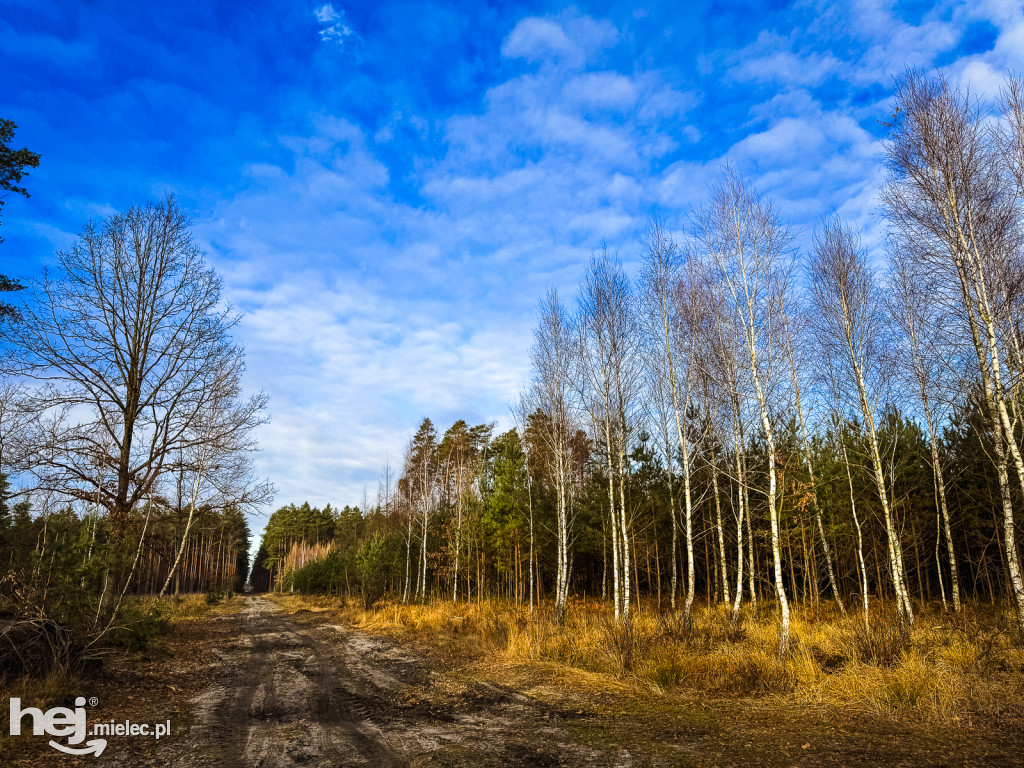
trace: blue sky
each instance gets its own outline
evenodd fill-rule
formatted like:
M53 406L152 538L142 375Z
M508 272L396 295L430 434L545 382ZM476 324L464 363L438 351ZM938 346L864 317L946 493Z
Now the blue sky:
M248 349L247 386L269 392L272 422L260 432L259 469L279 486L278 502L358 503L365 486L372 495L386 457L399 466L406 441L425 414L443 429L455 419L508 422L508 409L528 377L528 351L537 298L552 283L571 300L584 263L604 239L628 264L637 257L637 238L653 212L677 227L727 160L775 199L782 214L805 234L824 213L836 211L877 235L880 121L889 114L891 80L907 66L940 68L981 95L995 95L1003 72L1024 70L1024 15L1018 2L581 3L279 2L0 2L0 115L18 122L17 143L42 153L42 166L25 180L32 199L8 198L4 211L0 272L31 279L87 221L173 191L195 218L194 234L225 281L226 298L246 313L237 337Z

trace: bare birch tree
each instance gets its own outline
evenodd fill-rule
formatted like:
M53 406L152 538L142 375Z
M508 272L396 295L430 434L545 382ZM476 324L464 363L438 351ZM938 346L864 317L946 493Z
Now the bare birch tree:
M826 570L833 596L841 613L845 614L845 608L836 578L831 548L824 528L823 513L818 496L817 481L801 395L800 382L796 361L796 352L792 329L792 317L788 307L783 307L782 318L786 352L790 370L804 464L808 472L815 522L826 563Z
M712 290L708 287L703 296L709 313L707 347L702 365L708 378L716 383L722 398L728 402L729 420L732 433L735 465L736 498L733 507L737 533L737 580L733 603L732 617L734 624L740 620L744 574L744 524L746 524L748 561L747 577L749 595L752 605L756 608L757 601L754 551L749 493L750 486L746 464L746 430L747 414L743 404L750 399L745 387L747 377L743 376L742 348L743 344L734 312L730 310L724 296Z
M840 391L856 393L857 406L864 420L873 478L881 505L887 538L887 552L900 616L910 624L914 616L907 586L901 542L891 503L876 427L877 404L871 390L882 377L880 348L883 343L883 306L858 238L836 218L829 218L815 231L810 262L810 284L819 345L829 366L844 373Z
M932 299L943 303L959 326L956 332L967 338L979 375L982 403L993 437L993 461L1000 492L1004 552L1012 600L1020 628L1024 631L1024 583L1017 547L1009 464L1012 460L1020 485L1024 489L1024 457L1016 440L1012 406L1008 401L1013 386L1007 365L1008 351L1015 344L1015 335L1006 332L1015 325L1008 315L1007 289L1012 278L1020 231L1016 188L1007 177L1013 167L1002 142L975 99L953 87L945 79L909 72L896 83L897 114L884 149L891 177L882 195L893 233L906 255L937 278Z
M653 219L642 240L643 251L640 294L645 311L646 330L651 342L647 345L650 388L654 401L665 454L672 535L670 605L675 611L678 586L678 539L679 523L675 508L674 446L681 442L680 398L675 353L678 344L675 335L678 330L675 295L679 279L680 248L659 219ZM686 548L692 563L692 525L687 535ZM670 418L678 428L679 440L670 438Z
M780 346L780 295L785 289L783 262L790 246L791 237L770 204L758 197L750 186L732 169L726 168L723 180L712 186L710 202L696 215L696 233L705 248L716 278L730 299L730 306L735 313L745 349L747 364L760 415L760 421L767 448L769 484L767 496L773 558L775 588L780 607L779 652L785 653L789 647L790 610L783 580L778 501L779 484L776 463L776 440L769 397L772 383L772 356Z
M680 526L675 509L674 453L679 457L682 486L683 533L687 557L686 591L684 601L684 625L690 626L695 590L695 567L691 460L692 454L689 418L694 384L696 316L700 303L696 296L697 282L691 268L692 262L670 235L661 221L655 218L642 239L643 255L640 289L644 327L647 342L644 346L650 381L649 389L656 401L655 408L663 441L668 475L672 537L671 605L675 610L677 589L678 531Z
M626 488L629 468L626 457L634 421L635 400L640 379L639 372L640 355L636 346L639 341L630 285L619 263L611 258L605 250L591 261L584 279L577 324L577 377L582 401L586 404L594 427L604 438L608 476L609 514L613 561L613 593L616 619L629 619L631 580L631 526L626 501Z
M559 622L563 621L568 597L572 531L571 524L574 489L572 474L572 437L576 428L576 416L571 394L574 359L574 339L571 324L555 290L550 289L540 304L540 317L531 352L533 375L529 398L534 410L540 411L544 418L537 423L550 460L549 470L555 486L556 498L556 547L557 553L555 599L555 612Z
M932 310L928 288L929 276L912 274L908 265L897 257L893 277L893 303L891 315L903 332L908 347L900 352L908 356L919 396L930 446L937 519L937 551L942 540L946 542L951 585L951 594L954 610L959 612L961 608L959 575L946 492L946 479L941 460L937 418L935 414L935 392L941 366L936 364L937 351L935 341L942 323L942 316ZM946 596L940 566L938 574L943 603L945 608Z
M687 255L684 267L676 284L673 298L677 326L672 335L676 350L675 359L679 362L681 380L677 384L677 394L681 401L673 400L682 476L684 537L687 547L687 583L684 604L684 627L691 628L696 579L693 524L694 510L700 499L694 488L693 464L699 448L699 436L694 426L694 416L697 386L699 338L702 328L701 320L703 296L699 262L691 251Z
M851 515L855 527L857 546L857 552L858 574L860 578L860 589L863 611L863 617L866 630L870 631L870 616L868 582L867 569L864 556L864 541L860 518L857 513L856 500L853 480L848 452L846 447L845 424L841 416L835 415L836 438L840 446L847 480L850 503Z

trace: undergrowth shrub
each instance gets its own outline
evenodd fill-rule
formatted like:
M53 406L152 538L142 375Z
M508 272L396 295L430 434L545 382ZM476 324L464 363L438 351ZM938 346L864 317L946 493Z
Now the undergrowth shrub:
M153 640L168 631L169 621L167 610L156 604L146 606L129 602L123 609L116 626L108 633L107 640L111 646L123 647L133 650L142 650L148 647Z
M761 653L742 657L730 672L728 692L734 695L761 696L773 694L791 693L796 687L796 675L791 665L773 653Z
M63 624L47 618L0 619L0 686L22 677L74 676L93 668L99 663L99 655L91 651L88 637Z
M602 627L608 652L614 668L620 676L634 673L642 660L648 657L660 631L660 624L651 625L646 616L631 616L629 619L617 622L611 617L605 617Z
M852 648L857 659L863 662L883 666L893 666L900 662L911 646L911 633L906 623L890 615L874 621L869 629L861 623L856 624L852 636Z

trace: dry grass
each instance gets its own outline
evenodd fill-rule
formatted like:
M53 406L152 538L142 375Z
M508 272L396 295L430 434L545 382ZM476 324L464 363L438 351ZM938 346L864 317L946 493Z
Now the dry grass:
M152 596L132 597L125 601L119 619L105 632L96 631L95 664L34 663L26 648L33 644L21 638L21 648L16 648L23 656L21 667L38 670L31 674L18 674L21 670L0 653L6 668L0 669L0 699L18 696L49 703L61 697L67 698L83 679L94 676L102 667L102 659L116 653L142 650L161 637L174 624L231 613L240 609L244 599L238 596L210 605L203 594L190 595L179 598L170 597L158 598ZM55 645L60 636L71 633L58 626L38 622L48 638L50 647ZM11 628L0 623L0 631ZM20 622L19 626L33 623Z
M680 615L644 608L635 612L629 625L615 624L606 605L595 601L578 601L571 606L561 626L547 605L533 612L493 600L480 603L409 605L387 602L368 611L351 601L340 607L337 599L275 597L286 610L340 611L344 619L366 629L374 629L513 664L531 664L583 673L595 685L632 685L659 692L706 697L771 697L820 709L953 726L971 726L978 718L1024 717L1024 655L1002 617L968 606L960 617L933 611L919 616L912 631L901 630L893 618L879 611L872 616L872 632L865 632L861 615L840 616L829 608L793 611L791 651L784 658L777 654L777 627L774 617L745 616L735 625L725 607L697 608L690 628L684 626Z
M160 598L149 596L134 598L138 605L144 609L154 605L166 612L171 623L200 618L211 618L236 612L244 605L245 599L244 595L235 594L230 598L225 597L214 603L208 602L206 595L201 593L184 595L178 598L171 596Z

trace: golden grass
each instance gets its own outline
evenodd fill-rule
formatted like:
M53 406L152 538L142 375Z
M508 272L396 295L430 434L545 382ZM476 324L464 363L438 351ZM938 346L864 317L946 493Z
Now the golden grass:
M135 598L142 609L155 606L166 612L171 623L179 621L208 617L209 618L234 613L242 609L245 603L245 595L235 594L230 598L225 597L213 604L208 603L205 594L189 594L176 598L170 595L160 598L148 596Z
M402 605L391 600L366 611L353 600L340 604L338 599L280 596L274 597L285 610L336 611L343 619L365 629L382 631L505 663L534 665L549 671L561 669L596 687L630 685L665 694L707 697L769 697L819 709L925 722L933 725L970 726L976 719L1004 715L1024 717L1024 653L1001 617L968 605L960 616L935 612L922 614L909 632L900 631L893 618L878 610L872 617L872 633L864 632L862 615L841 616L831 608L793 611L790 652L783 658L777 654L777 625L774 617L744 615L737 626L725 607L696 608L690 629L684 626L680 614L660 613L648 606L636 611L628 625L614 623L607 605L594 600L573 602L560 626L548 605L534 611L493 600L476 603L431 602L425 605Z

